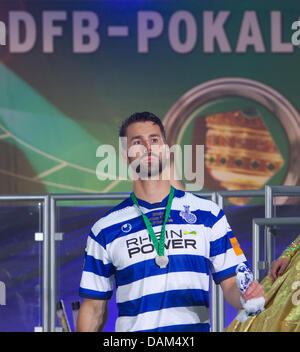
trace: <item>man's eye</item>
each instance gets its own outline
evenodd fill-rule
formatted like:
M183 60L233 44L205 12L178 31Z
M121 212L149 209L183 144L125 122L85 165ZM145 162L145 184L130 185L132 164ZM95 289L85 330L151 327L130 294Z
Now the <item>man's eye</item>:
M137 145L141 143L139 142L141 141L137 140L133 142L133 145Z
M152 138L152 143L158 143L159 141L159 139L157 138Z

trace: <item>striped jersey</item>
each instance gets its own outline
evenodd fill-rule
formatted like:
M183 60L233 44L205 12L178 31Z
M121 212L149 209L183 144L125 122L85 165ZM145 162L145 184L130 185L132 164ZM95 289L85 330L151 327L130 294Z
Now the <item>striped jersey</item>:
M79 291L81 297L93 299L111 299L115 280L116 282L116 301L118 308L118 317L116 321L115 331L121 332L130 331L163 332L172 331L184 332L209 331L209 281L210 273L217 284L223 280L235 275L235 269L240 262L247 262L236 238L233 234L223 211L214 202L175 188L171 211L166 224L165 241L165 254L170 258L166 268L161 268L155 264L156 251L139 210L129 197L113 208L94 224L88 237L83 271ZM141 209L148 217L159 240L168 196L159 203L153 204L137 198Z

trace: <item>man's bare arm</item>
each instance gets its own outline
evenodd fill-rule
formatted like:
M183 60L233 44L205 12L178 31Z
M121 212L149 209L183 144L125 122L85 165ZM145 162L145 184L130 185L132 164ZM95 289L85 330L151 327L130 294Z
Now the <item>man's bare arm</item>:
M108 315L107 304L107 300L102 300L84 299L79 311L78 316L76 331L79 332L95 332L102 331L106 323Z
M229 278L222 281L221 284L222 289L226 300L230 305L236 308L241 309L242 307L240 300L241 293L236 283L236 276L234 276ZM250 299L258 298L260 297L264 297L264 290L263 286L259 284L257 280L254 280L250 285L246 291L242 296L246 302Z
M240 299L241 294L240 291L237 286L236 281L236 277L234 276L229 278L222 281L220 285L223 291L224 297L228 303L232 306L236 308L241 309L242 307Z

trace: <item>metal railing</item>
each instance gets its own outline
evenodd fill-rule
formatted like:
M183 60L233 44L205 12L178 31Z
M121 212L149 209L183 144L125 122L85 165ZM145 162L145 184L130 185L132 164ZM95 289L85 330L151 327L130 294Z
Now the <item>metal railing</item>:
M265 190L239 190L237 191L220 191L216 192L216 202L222 210L224 207L224 199L232 197L232 198L249 197L253 198L254 197L265 197ZM216 299L216 303L214 306L214 312L215 320L218 324L213 328L218 332L223 332L225 328L225 305L223 292L220 285L217 285Z
M50 227L49 234L50 232L50 252L49 256L50 260L49 263L50 273L49 284L51 288L50 307L50 330L48 331L54 332L57 330L56 323L56 303L57 299L56 294L57 293L56 286L57 281L56 278L56 240L60 238L60 233L56 231L56 226L57 222L56 217L56 211L57 201L74 201L81 200L79 201L88 200L122 200L128 198L130 194L129 192L124 192L120 193L110 193L88 194L56 194L50 195L50 209L51 215L49 223Z
M270 218L274 217L273 206L273 199L279 196L282 197L282 196L291 197L300 196L300 186L270 186L266 185L265 188L265 218ZM273 259L273 241L272 226L277 224L274 224L269 223L265 228L265 235L264 239L265 243L264 250L265 261L262 264L264 269L267 271L269 270Z
M253 258L253 269L254 279L260 280L259 271L263 269L266 269L265 262L260 260L260 243L259 239L260 231L260 226L264 225L269 227L275 225L300 225L300 217L282 217L278 218L274 217L272 218L254 218L252 221L253 226L252 233ZM265 248L269 249L270 244L266 243ZM272 266L270 262L269 268Z
M51 215L49 223L50 227L49 234L50 232L50 252L49 256L50 260L50 285L51 289L50 306L50 331L52 332L57 330L56 323L56 282L57 284L56 275L56 240L60 238L60 233L56 231L56 211L57 201L84 200L120 200L125 199L130 196L130 192L124 192L122 193L116 193L82 194L60 194L50 195L50 209ZM205 192L194 192L194 193L210 199L216 202L216 193L207 191ZM217 287L212 280L212 287L211 291L212 297L212 307L216 307L217 301L216 303L217 297L216 293ZM211 318L211 325L216 328L217 325L218 314L216 311ZM214 327L211 331L217 331Z
M42 307L43 327L43 331L47 332L50 331L50 316L51 308L50 304L51 292L51 288L49 280L49 248L50 236L49 232L50 210L50 195L0 195L0 201L4 201L9 202L13 201L18 202L22 201L29 202L29 201L33 202L37 201L42 203L42 208L43 210L42 215L43 219L42 223L43 238L42 237L43 245L43 253L42 276Z
M118 199L122 200L130 196L130 192L126 192L122 193L114 193L92 194L62 194L50 195L50 203L51 221L49 222L50 226L50 285L52 293L50 299L50 331L57 331L56 322L56 282L57 284L56 275L56 266L55 262L56 254L56 248L55 241L60 237L60 233L56 231L56 202L59 201L82 200L114 200ZM218 321L219 317L217 309L213 308L217 306L217 294L218 286L211 280L212 284L211 291L212 311L211 324L211 331L213 332L217 331ZM209 198L216 203L216 192L211 192L207 191L205 192L194 192L202 197Z
M43 221L42 234L43 247L42 290L42 308L43 324L42 331L47 332L52 332L57 331L56 322L56 286L57 282L56 273L56 242L60 237L60 233L56 231L57 220L56 215L57 201L110 200L122 200L129 196L130 192L123 192L119 193L79 194L60 194L38 195L4 195L0 196L0 202L5 201L36 201L42 203L42 217ZM296 186L266 186L264 190L223 191L209 192L194 192L197 194L210 199L218 204L220 208L224 208L224 199L230 197L265 197L265 218L254 218L252 224L253 268L255 278L259 278L259 271L270 266L273 259L273 254L271 242L273 234L269 231L271 226L276 225L300 224L300 218L291 217L281 218L273 217L273 198L277 196L300 196L300 187ZM225 311L223 294L220 285L216 285L211 279L211 331L224 331ZM259 239L260 225L266 227L265 240L265 262L261 261L259 255L260 248Z

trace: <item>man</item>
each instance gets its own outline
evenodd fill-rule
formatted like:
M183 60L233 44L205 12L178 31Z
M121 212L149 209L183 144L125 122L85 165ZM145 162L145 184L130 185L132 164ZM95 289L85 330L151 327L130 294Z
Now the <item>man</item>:
M127 137L127 147L124 154L133 171L133 194L111 210L92 227L87 243L84 269L80 286L80 295L85 298L81 306L78 317L77 331L98 331L102 329L107 319L107 301L112 295L114 280L117 286L116 298L119 314L116 324L116 331L146 331L151 332L178 331L182 332L209 331L209 273L211 272L216 283L220 283L226 300L234 307L241 308L240 293L235 280L235 269L239 263L247 261L229 226L223 211L213 202L175 188L171 186L170 178L165 178L169 157L164 128L159 118L149 112L135 113L125 121L120 130L120 137ZM242 297L246 300L263 296L263 288L255 280Z

